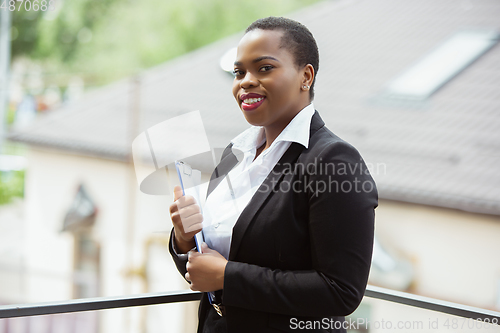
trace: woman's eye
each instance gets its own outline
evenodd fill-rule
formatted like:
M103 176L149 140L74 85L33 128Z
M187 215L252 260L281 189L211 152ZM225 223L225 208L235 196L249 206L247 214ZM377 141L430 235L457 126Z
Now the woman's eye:
M241 70L236 69L232 71L233 76L240 76L244 74L245 73Z
M270 65L267 65L262 67L258 70L261 72L266 72L272 69L274 67Z

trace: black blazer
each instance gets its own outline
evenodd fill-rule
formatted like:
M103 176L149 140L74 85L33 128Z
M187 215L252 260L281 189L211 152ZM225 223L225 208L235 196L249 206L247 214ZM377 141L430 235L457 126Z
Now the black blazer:
M374 231L374 212L378 200L376 186L357 150L327 129L316 110L311 122L309 145L308 149L297 143L292 143L245 208L234 225L228 263L225 270L224 287L222 299L226 309L226 317L218 318L204 293L199 310L199 332L215 332L218 325L227 326L227 331L237 333L252 332L297 332L299 327L316 322L317 332L346 332L343 328L335 329L335 320L343 322L345 316L353 312L360 303L366 287L372 254ZM209 194L238 161L229 146L225 150L209 184ZM186 272L186 259L175 255L171 242L170 251L178 269L183 276Z

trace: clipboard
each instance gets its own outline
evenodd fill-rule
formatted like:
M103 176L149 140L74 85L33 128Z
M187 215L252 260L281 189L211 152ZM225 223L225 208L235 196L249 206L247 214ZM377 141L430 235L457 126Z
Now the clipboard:
M199 186L201 183L201 171L194 169L188 164L180 160L176 160L175 165L177 173L180 183L182 189L183 195L192 195L196 202L200 206L200 210L203 215L199 193ZM202 253L201 248L201 244L204 242L203 231L201 231L194 236L196 247L198 252Z
M199 186L201 183L201 171L194 169L188 164L180 160L176 160L175 165L178 176L183 193L183 196L187 194L193 196L195 200L200 206L200 210L203 215L202 209L200 203L201 203L199 195ZM203 231L201 231L194 236L196 247L198 252L202 253L201 249L201 245L204 241ZM208 292L207 294L210 304L214 304L215 300L215 294L212 292Z

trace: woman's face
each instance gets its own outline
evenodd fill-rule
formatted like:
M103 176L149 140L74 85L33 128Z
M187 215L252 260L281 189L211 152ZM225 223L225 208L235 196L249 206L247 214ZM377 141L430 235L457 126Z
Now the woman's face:
M279 47L283 33L281 30L263 30L257 29L249 32L242 38L238 46L237 56L234 67L235 77L233 85L233 94L247 121L254 126L274 127L283 129L300 110L309 104L309 91L303 88L304 84L309 86L312 81L311 72L312 66L308 65L301 69L295 64L294 57L287 49Z

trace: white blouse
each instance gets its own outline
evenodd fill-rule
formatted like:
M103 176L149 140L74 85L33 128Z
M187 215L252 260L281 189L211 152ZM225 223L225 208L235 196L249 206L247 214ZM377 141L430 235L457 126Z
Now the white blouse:
M232 149L239 162L218 185L207 198L203 210L203 232L205 241L210 248L216 250L228 259L233 228L241 213L270 172L292 143L296 142L308 149L311 119L315 111L313 104L311 103L297 114L273 142L269 148L261 152L259 156L255 158L257 149L265 142L265 131L263 127L251 127L232 140Z

